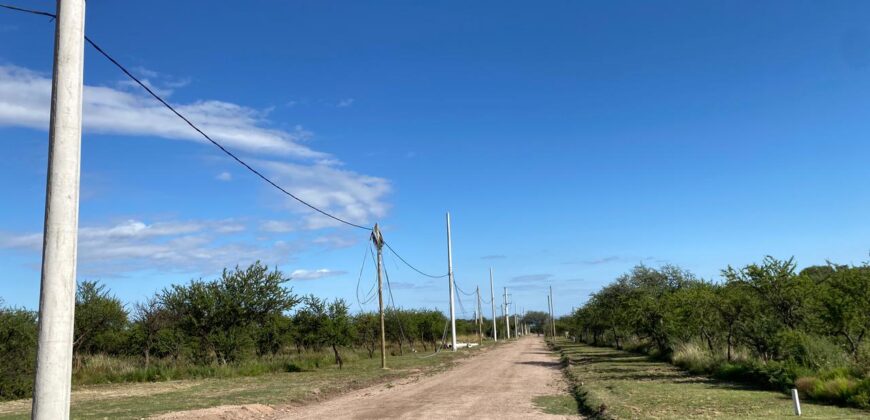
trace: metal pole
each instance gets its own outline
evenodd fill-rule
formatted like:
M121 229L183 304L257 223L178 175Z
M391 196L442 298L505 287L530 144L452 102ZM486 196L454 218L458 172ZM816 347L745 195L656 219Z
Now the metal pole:
M490 278L491 300L492 317L493 329L493 338L496 343L497 341L497 324L496 317L497 319L496 313L494 297L493 274L491 266L490 269Z
M504 316L506 328L506 338L509 340L511 336L510 331L509 313L508 308L507 292L507 288L505 287L504 287Z
M455 310L454 307L454 280L452 264L452 245L451 238L450 215L447 211L446 217L448 252L448 270L449 292L450 297L449 305L451 328L452 346L452 350L456 351L457 342L456 335Z
M377 269L378 291L379 314L380 322L380 337L381 359L381 367L386 369L386 356L385 333L385 318L383 300L382 275L382 253L383 239L378 224L375 224L371 237L372 240L377 250Z
M85 4L84 0L57 0L57 9L52 94L50 115L49 150L45 211L37 357L32 406L32 418L42 420L69 419L76 278L77 230L78 222L80 176Z

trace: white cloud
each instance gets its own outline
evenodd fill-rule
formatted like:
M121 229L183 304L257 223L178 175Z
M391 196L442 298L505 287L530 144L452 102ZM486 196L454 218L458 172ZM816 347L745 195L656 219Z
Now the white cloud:
M353 98L344 98L346 99L341 99L337 104L336 106L340 108L352 106L355 101Z
M345 271L325 269L309 270L299 269L294 271L290 274L290 278L294 280L312 280L342 275L347 273Z
M260 226L260 230L267 232L276 233L286 233L295 231L297 228L294 224L290 222L273 220L263 221Z
M211 136L227 146L252 152L267 153L305 159L321 159L330 158L328 154L315 151L301 144L310 134L299 128L291 132L269 128L265 112L227 102L212 100L206 100L183 104L176 104L176 108ZM129 135L148 135L171 139L181 139L201 142L205 141L200 135L152 98L120 89L102 86L85 86L83 102L83 121L85 130L101 133ZM24 68L8 65L0 65L0 125L48 129L51 83L50 77Z
M316 151L301 143L312 135L298 126L289 131L270 128L266 110L258 110L227 102L210 100L177 105L177 109L187 116L207 133L229 148L268 156L268 160L247 159L255 166L262 169L280 185L286 185L291 192L315 206L355 223L369 224L386 214L388 206L384 201L391 188L387 180L341 169L342 162L329 154ZM204 142L201 136L152 98L124 87L84 86L84 128L93 132L122 135L139 135ZM12 65L0 65L0 126L16 126L47 130L50 104L50 76ZM287 208L304 215L303 220L293 225L303 229L315 229L338 226L338 222L316 213L294 201ZM137 68L136 72L144 77L160 81L160 88L167 89L180 87L189 82L169 79L152 70ZM231 181L232 173L226 172L217 175L218 180ZM350 105L354 100L349 98L342 101Z
M147 223L137 220L130 220L114 224L98 226L86 226L79 229L78 256L80 274L84 276L112 276L140 270L211 273L225 267L249 263L259 260L271 265L287 262L299 248L299 244L276 243L254 244L237 235L245 230L244 224L231 220L173 221ZM42 234L31 233L19 235L0 234L0 248L13 249L29 252L38 253L42 245Z
M358 244L358 238L350 236L327 235L325 236L318 237L311 241L315 244L321 245L326 247L332 249L346 248Z
M217 180L224 181L231 181L232 179L232 174L226 171L219 173L216 177Z
M383 200L392 188L386 179L364 175L325 164L315 164L310 166L272 161L258 161L259 165L267 169L280 184L294 186L294 194L314 206L325 210L337 216L355 223L367 223L382 217L386 214L388 207ZM288 208L306 214L304 228L311 229L339 226L339 222L315 212L292 199L288 198Z

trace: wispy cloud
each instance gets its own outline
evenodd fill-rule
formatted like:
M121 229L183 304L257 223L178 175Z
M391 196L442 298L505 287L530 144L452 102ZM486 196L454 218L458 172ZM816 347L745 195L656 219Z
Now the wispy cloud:
M622 256L614 255L597 258L568 261L561 263L568 265L600 265L615 262L633 262L660 261L653 257Z
M303 245L299 243L292 244L282 241L263 243L252 243L241 236L246 230L244 224L233 220L203 220L167 221L148 223L138 220L128 220L120 223L96 226L83 226L79 231L78 253L79 271L82 276L115 276L142 270L153 270L165 272L188 272L213 273L224 267L247 264L259 260L271 265L287 263ZM11 249L37 254L42 247L42 233L16 234L0 233L0 248Z
M355 101L355 99L351 98L344 98L346 99L341 99L336 105L336 107L343 108L352 106Z
M329 154L313 150L303 143L313 135L299 126L290 131L272 128L267 118L269 110L259 110L228 102L212 100L202 100L176 104L177 108L216 140L233 150L269 157L263 160L248 159L280 184L291 185L294 194L316 206L355 223L366 224L385 215L388 209L385 199L391 189L387 179L369 176L341 168L342 162ZM84 86L84 128L93 132L109 134L147 136L203 142L199 134L154 100L122 85L118 87ZM16 126L47 130L50 101L51 80L48 75L12 65L0 65L0 126ZM305 229L316 229L336 226L336 222L290 199L286 208L303 215L299 227ZM159 79L162 89L181 87L190 81L167 78L152 70L139 67L136 72L147 78ZM218 180L229 181L233 176L228 172L217 175Z
M303 269L297 269L290 274L290 278L294 280L314 280L329 277L337 276L342 275L347 273L345 271L326 269L309 270Z
M344 219L357 223L363 223L383 217L389 209L384 200L385 196L392 190L390 184L386 179L368 176L327 164L302 165L291 163L271 161L259 161L258 164L266 169L280 183L294 186L294 193L316 207L326 210ZM286 206L291 210L305 214L304 228L311 229L339 226L339 222L317 213L293 200L288 197Z
M183 104L175 106L215 139L230 147L248 151L275 154L304 159L321 159L330 158L328 154L315 151L301 143L311 134L299 128L291 132L268 127L267 112L227 102L214 100L204 100ZM120 88L85 85L83 101L83 123L86 130L107 134L142 135L202 142L201 136L152 98ZM20 67L0 64L0 125L26 127L46 130L48 126L50 103L51 80L49 76Z
M220 173L215 177L217 180L224 181L231 181L232 179L232 174L226 171Z
M292 232L298 230L294 223L285 221L270 220L260 223L260 230L267 232L274 233L285 233Z
M544 273L542 274L532 274L516 276L511 279L511 283L521 283L542 282L553 278L554 274Z
M606 257L595 259L587 260L583 261L584 264L589 265L596 265L605 264L610 262L617 261L621 258L617 256L606 256Z

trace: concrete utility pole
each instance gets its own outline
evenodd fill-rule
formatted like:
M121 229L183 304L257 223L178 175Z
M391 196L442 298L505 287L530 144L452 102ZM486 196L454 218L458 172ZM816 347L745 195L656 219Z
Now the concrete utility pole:
M511 331L509 317L509 313L508 300L507 289L508 288L504 287L504 293L503 297L504 301L504 315L506 330L506 338L509 340L511 336Z
M448 270L449 292L449 305L452 341L452 351L456 351L457 344L454 302L454 278L452 264L452 243L451 236L450 215L448 211L446 214L447 237L448 251Z
M549 293L547 293L547 314L550 318L550 322L552 322L553 318L553 309L552 300ZM545 325L544 328L544 337L546 337L550 329L549 327Z
M69 418L76 276L77 235L79 202L84 45L85 0L57 0L57 12L52 92L50 115L49 152L44 227L37 359L32 406L32 418L40 420L64 420Z
M490 266L490 278L491 300L492 317L493 329L493 338L496 343L498 341L497 336L498 338L497 331L496 310L494 298L494 294L493 275L492 269Z
M481 306L481 302L479 286L476 286L477 308L477 313L478 335L478 340L479 344L482 344L482 321Z
M378 290L379 315L380 321L380 337L381 359L381 367L386 368L385 323L385 319L382 288L382 256L383 238L378 224L375 224L371 236L371 238L377 250L377 268Z
M552 323L552 331L554 340L556 336L556 332L555 313L553 295L552 290L552 286L549 287L550 291L550 303Z

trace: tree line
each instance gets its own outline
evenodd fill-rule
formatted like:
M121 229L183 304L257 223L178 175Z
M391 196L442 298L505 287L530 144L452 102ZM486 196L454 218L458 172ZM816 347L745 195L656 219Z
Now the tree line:
M641 265L594 293L584 305L570 316L560 319L559 328L588 343L649 352L697 373L707 373L776 388L798 387L807 397L870 408L870 266L825 265L808 267L798 272L793 259L783 260L767 257L762 262L738 268L728 267L721 272L724 281L716 283L697 278L690 272L671 265L656 269Z
M345 361L344 353L360 351L369 358L379 352L380 327L378 314L371 312L352 313L348 303L342 299L327 300L313 295L299 296L287 285L291 278L258 262L244 268L225 269L218 278L211 280L193 280L188 283L171 285L142 302L127 306L98 281L84 281L78 284L75 304L74 351L74 373L88 369L88 358L97 355L132 361L145 372L167 366L229 366L286 355L328 352L340 369ZM0 385L0 400L28 397L31 393L37 341L37 314L33 311L3 306L0 301ZM389 353L400 355L410 352L433 351L440 346L447 327L446 316L437 310L389 308L385 314L385 329ZM457 320L457 334L469 336L477 334L477 323L472 320ZM140 379L155 380L161 378L144 373Z

